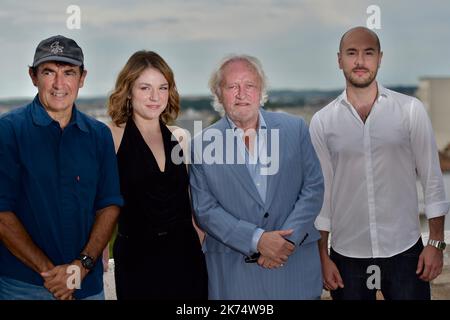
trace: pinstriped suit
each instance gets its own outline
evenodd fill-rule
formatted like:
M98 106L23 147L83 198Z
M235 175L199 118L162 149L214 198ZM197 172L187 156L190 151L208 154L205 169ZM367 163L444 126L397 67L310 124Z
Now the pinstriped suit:
M271 144L278 141L271 141L272 134L271 129L279 129L279 168L276 174L268 176L266 202L262 201L245 164L191 164L190 179L193 205L198 223L208 233L203 248L207 262L209 281L209 299L314 299L320 296L322 288L321 269L317 245L320 235L314 227L314 221L322 206L323 194L323 179L319 162L311 143L307 126L302 119L283 113L267 112L260 109L267 126L267 149L270 154ZM251 246L253 234L257 226L267 231L293 228L295 232L288 238L296 244L296 249L284 266L277 269L265 269L254 263L245 263L244 258L252 253ZM201 138L204 134L213 129L220 131L226 137L225 130L231 128L225 117L192 139L191 156L197 159L209 142ZM226 159L225 139L223 139L224 152L221 156Z

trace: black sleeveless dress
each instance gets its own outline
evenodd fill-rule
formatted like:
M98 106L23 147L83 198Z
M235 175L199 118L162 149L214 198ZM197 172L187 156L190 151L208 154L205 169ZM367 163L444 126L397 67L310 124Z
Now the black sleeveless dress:
M122 195L126 201L118 220L118 233L113 249L115 264L115 276L117 299L207 299L207 275L205 261L197 234L192 224L191 206L188 191L188 174L184 163L176 164L171 161L172 149L179 144L166 126L160 121L166 161L164 172L161 172L154 156L132 119L127 122L117 155Z

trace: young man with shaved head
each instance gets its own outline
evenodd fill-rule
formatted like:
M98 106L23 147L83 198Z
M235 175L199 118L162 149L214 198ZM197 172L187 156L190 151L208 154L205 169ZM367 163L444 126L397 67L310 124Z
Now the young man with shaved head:
M334 299L376 299L376 289L380 289L385 299L430 299L430 282L440 274L443 266L444 232L444 218L449 208L444 187L433 130L423 104L417 99L385 88L375 80L383 55L378 37L373 31L363 27L349 29L341 38L338 55L339 68L343 71L346 81L346 89L339 97L314 115L310 127L311 138L323 170L325 186L324 204L314 225L321 231L322 238L319 244L324 285ZM416 182L418 176L424 189L425 213L429 221L430 239L424 248L421 237ZM331 248L328 254L328 238L331 232Z

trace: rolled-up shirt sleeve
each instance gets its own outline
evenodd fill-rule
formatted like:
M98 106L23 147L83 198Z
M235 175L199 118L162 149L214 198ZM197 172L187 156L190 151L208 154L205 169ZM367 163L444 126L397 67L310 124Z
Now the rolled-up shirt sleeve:
M437 148L431 122L422 103L417 99L413 99L411 103L410 116L410 129L411 143L414 155L418 175L423 188L425 208L425 213L428 219L446 215L449 209L450 203L447 199L441 170L439 160Z
M322 125L317 117L313 117L310 123L310 134L312 143L318 157L321 167L324 180L324 201L320 212L315 221L314 225L318 230L331 232L331 189L333 178L333 168L332 168L330 155L326 144Z
M105 126L102 132L102 159L98 185L97 186L97 193L95 203L95 210L99 210L112 205L123 206L123 199L120 193L120 187L117 162L111 131Z
M17 144L14 131L8 120L4 118L0 118L0 212L4 212L8 211L15 212L16 204L18 198L20 183L20 165Z

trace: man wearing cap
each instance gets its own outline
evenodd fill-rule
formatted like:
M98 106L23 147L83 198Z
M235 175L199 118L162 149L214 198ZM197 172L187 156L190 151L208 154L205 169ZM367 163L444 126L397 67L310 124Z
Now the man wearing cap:
M101 254L111 236L123 201L120 193L116 161L112 138L107 126L81 113L74 105L79 90L83 85L86 74L82 50L74 40L58 35L39 42L29 74L39 93L30 104L0 116L0 299L104 299Z

